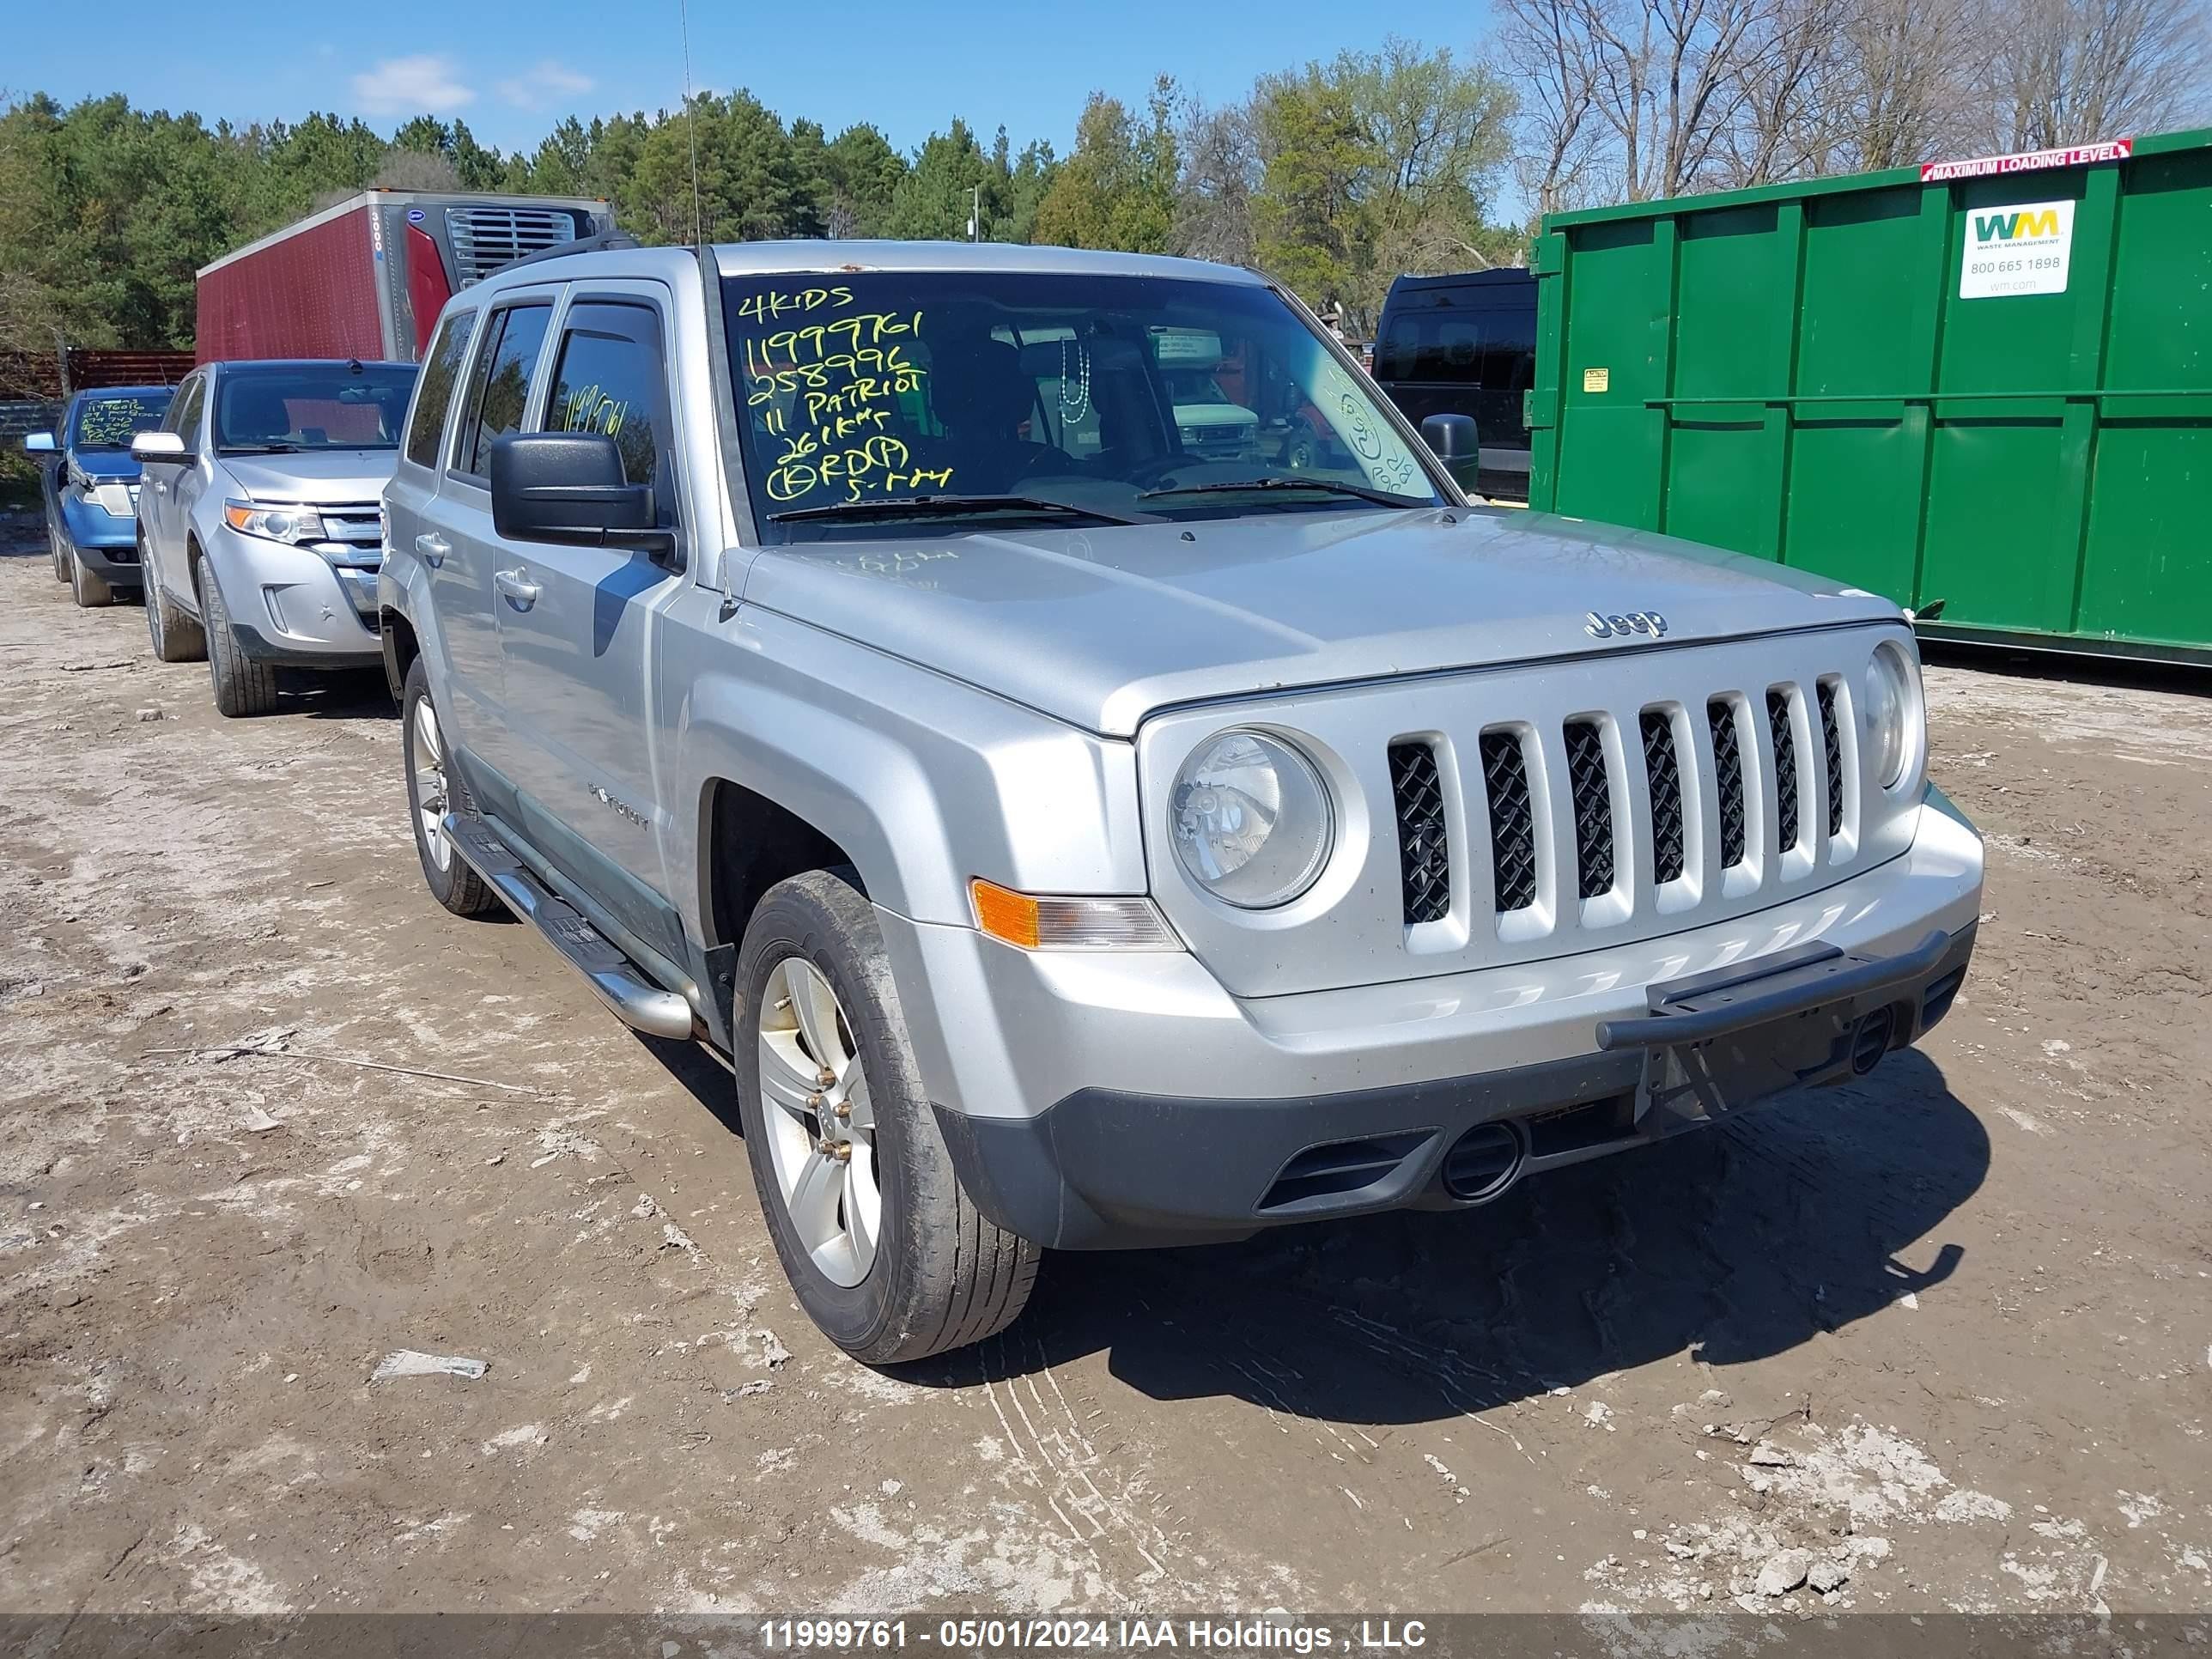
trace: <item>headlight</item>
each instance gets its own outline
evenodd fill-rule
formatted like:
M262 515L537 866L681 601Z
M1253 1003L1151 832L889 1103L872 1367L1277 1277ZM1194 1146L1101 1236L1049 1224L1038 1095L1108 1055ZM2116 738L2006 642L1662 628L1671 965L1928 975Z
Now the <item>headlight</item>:
M247 502L233 501L225 502L224 520L234 531L292 544L322 542L329 538L318 512L311 507L289 506L258 507Z
M1869 661L1864 678L1867 732L1875 775L1880 786L1886 789L1899 784L1910 763L1915 745L1914 725L1919 703L1913 693L1911 668L1902 651L1891 643L1878 647Z
M1212 894L1239 908L1262 909L1288 902L1310 888L1328 854L1333 834L1331 800L1319 772L1291 744L1258 731L1232 730L1218 733L1197 748L1177 774L1170 800L1170 829L1177 857L1192 878Z

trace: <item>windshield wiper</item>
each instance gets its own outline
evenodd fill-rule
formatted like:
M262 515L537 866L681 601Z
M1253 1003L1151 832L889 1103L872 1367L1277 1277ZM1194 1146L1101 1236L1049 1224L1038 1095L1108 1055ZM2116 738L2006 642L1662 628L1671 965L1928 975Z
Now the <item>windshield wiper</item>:
M267 443L246 443L222 445L219 453L225 454L282 453L301 453L307 446L289 442L270 442Z
M859 520L890 517L957 517L994 511L1016 511L1073 516L1122 526L1139 522L1100 510L1045 498L1016 495L971 494L968 495L932 495L866 499L788 510L767 515L769 522L782 523L832 520Z
M1137 499L1146 501L1179 495L1267 490L1305 490L1349 496L1393 507L1427 507L1435 503L1334 480L1270 475L1241 481L1212 481L1154 489L1141 493Z

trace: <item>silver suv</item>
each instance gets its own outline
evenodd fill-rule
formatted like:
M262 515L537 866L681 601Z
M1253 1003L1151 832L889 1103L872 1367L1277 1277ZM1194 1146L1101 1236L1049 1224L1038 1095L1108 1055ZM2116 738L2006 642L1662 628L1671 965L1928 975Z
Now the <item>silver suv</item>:
M1041 1250L1183 1243L1395 1206L1474 1206L1533 1172L1653 1141L1796 1087L1860 1075L1942 1017L1964 977L1980 903L1980 838L1929 785L1915 640L1897 610L1872 594L1663 538L1470 504L1369 380L1292 297L1255 274L1170 259L1014 247L814 243L569 254L514 265L450 303L426 362L386 506L391 542L377 599L422 871L447 909L517 911L636 1030L726 1050L767 1225L802 1304L832 1340L878 1364L961 1346L1004 1327L1028 1297ZM1220 341L1221 375L1312 411L1327 440L1268 459L1191 453L1170 380L1194 334Z
M137 523L150 647L159 661L210 660L216 705L226 716L258 714L276 706L278 668L337 669L372 666L380 659L375 620L375 578L384 544L380 495L396 461L398 436L417 369L407 363L309 361L204 364L179 386L160 428L135 437L131 450L143 469Z

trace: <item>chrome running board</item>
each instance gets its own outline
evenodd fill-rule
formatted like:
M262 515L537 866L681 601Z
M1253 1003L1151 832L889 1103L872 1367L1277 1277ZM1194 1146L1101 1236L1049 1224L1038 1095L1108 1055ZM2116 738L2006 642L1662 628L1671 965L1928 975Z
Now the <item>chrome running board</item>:
M685 998L655 983L571 904L548 890L483 819L446 814L442 830L459 854L520 919L532 925L551 946L579 972L617 1018L644 1034L675 1040L689 1039L694 1032L694 1012Z

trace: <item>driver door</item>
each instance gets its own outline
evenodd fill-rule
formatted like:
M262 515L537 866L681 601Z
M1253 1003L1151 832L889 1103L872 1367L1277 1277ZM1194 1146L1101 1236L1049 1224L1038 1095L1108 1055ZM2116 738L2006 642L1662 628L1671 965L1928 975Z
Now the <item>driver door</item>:
M562 544L503 542L495 603L513 767L525 834L559 863L617 878L587 880L623 922L651 943L664 931L648 892L665 890L659 831L670 815L653 775L649 683L659 615L686 584L678 433L666 351L671 290L655 282L610 280L574 286L550 348L547 391L533 409L531 427L546 432L600 432L616 439L629 483L653 485L659 523L678 536L672 553Z

